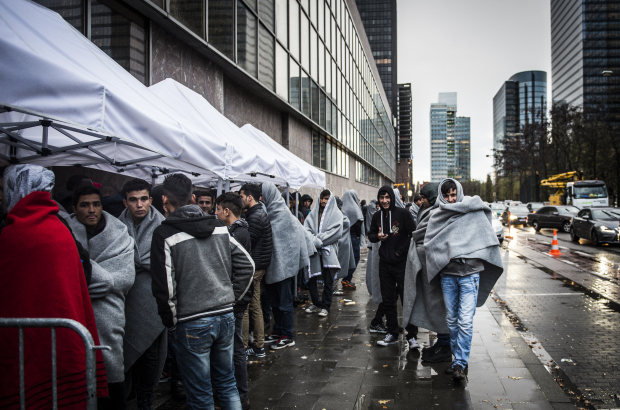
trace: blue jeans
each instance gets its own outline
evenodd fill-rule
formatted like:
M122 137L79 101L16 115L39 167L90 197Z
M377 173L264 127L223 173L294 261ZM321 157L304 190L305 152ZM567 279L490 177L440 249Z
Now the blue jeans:
M353 235L351 235L351 242L352 244L355 263L355 267L350 267L348 271L348 274L343 280L350 282L352 281L353 275L359 262L360 258L360 237Z
M447 323L450 334L450 343L452 352L455 358L453 362L454 366L459 365L465 368L467 365L470 353L473 334L473 320L476 308L479 286L479 273L475 273L467 276L441 275L441 283L447 314Z
M271 309L273 313L274 319L273 333L280 336L284 336L291 339L293 338L293 318L294 310L291 287L293 278L288 278L282 281L270 284L266 284L267 295Z
M239 394L236 385L233 360L233 346L235 327L235 315L231 312L223 315L203 318L177 325L176 331L171 333L179 369L185 383L189 408L193 410L214 410L214 404L212 390L212 382L218 394L222 410L242 410Z

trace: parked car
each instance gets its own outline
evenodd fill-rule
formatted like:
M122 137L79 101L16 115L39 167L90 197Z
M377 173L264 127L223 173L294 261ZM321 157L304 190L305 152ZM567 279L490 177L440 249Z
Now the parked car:
M511 206L507 207L501 215L501 221L503 225L508 225L509 219L512 225L520 225L524 226L527 225L527 218L530 211L526 206L522 205L518 205L516 206ZM508 215L510 212L510 216Z
M489 205L493 213L494 214L498 217L503 213L507 206L500 203L493 203Z
M536 213L537 210L543 207L544 207L544 203L540 202L530 202L526 204L527 208L531 211L530 212Z
M589 239L595 247L603 243L620 243L619 237L620 209L608 207L606 208L590 208L582 209L573 219L570 229L571 241L578 242L580 238Z
M503 243L504 239L504 229L501 222L498 217L495 213L492 213L492 225L495 232L500 243L501 244Z
M529 214L528 217L528 224L534 227L537 232L542 228L556 228L568 233L570 232L571 222L572 218L578 214L579 210L578 208L571 206L544 206L536 211Z

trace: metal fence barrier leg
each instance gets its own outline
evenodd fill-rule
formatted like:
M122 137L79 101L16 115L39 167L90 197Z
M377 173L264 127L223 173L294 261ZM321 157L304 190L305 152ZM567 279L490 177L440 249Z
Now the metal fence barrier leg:
M26 410L25 398L25 370L24 347L24 328L51 328L52 379L52 391L53 409L58 409L57 372L57 351L56 328L61 327L70 329L77 333L81 338L84 344L85 350L85 369L87 410L97 410L96 360L95 350L112 350L107 346L95 346L91 335L87 328L78 322L69 319L43 318L0 318L0 327L7 327L18 328L19 340L19 379L20 409Z

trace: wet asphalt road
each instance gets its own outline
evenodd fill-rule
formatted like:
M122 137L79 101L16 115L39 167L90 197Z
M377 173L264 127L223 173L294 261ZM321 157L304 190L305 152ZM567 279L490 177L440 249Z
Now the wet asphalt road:
M495 287L496 297L499 306L509 315L520 333L556 377L565 392L579 407L601 409L620 408L620 249L618 245L593 246L589 241L581 240L578 244L570 242L569 234L557 233L562 256L555 258L548 256L553 232L548 229L536 234L532 228L518 229L512 228L514 240L504 242L504 248L507 252L504 257L506 272Z

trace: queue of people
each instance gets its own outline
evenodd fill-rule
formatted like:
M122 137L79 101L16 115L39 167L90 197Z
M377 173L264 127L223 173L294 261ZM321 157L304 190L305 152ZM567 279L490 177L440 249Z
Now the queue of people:
M100 189L85 175L74 176L55 200L50 196L56 178L50 170L34 165L11 165L4 170L3 184L6 224L0 234L0 265L20 275L2 275L8 296L0 304L1 314L13 317L68 317L85 325L97 343L109 348L97 351L97 392L101 409L125 409L128 397L135 395L139 409L152 410L154 393L165 366L172 375L172 393L186 398L190 409L214 409L214 392L222 409L249 410L247 357L266 357L266 349L279 350L295 346L293 293L301 284L308 289L311 300L304 312L327 318L339 279L344 290L357 290L353 277L360 260L360 248L368 247L367 287L378 307L368 331L385 335L376 344L381 347L398 344L400 332L405 333L409 349L421 348L416 338L419 326L437 333L437 343L422 350L423 361L451 363L446 370L456 381L466 377L476 307L482 305L503 270L497 240L490 223L490 212L478 197L466 197L459 182L452 179L425 185L412 205L404 205L397 190L385 185L367 204L351 189L339 198L326 188L315 201L308 195L301 196L299 206L270 183L244 185L236 192L217 193L208 189L194 190L190 179L182 174L171 174L156 188L140 178L127 181L119 193L124 209L116 216L104 210L104 197ZM85 371L78 359L85 349L73 334L59 332L64 347L58 352L68 359L58 373L67 377L67 391L78 388L70 376ZM41 387L51 382L40 368L25 386L27 401L46 400ZM20 403L14 379L0 381L0 408ZM82 408L86 394L60 394L58 398L70 407ZM33 330L25 352L45 358L37 350L41 330ZM0 351L6 352L15 347L9 331L1 330ZM17 369L14 356L0 353L0 363L8 369ZM397 307L399 297L403 306L403 326L399 325Z

